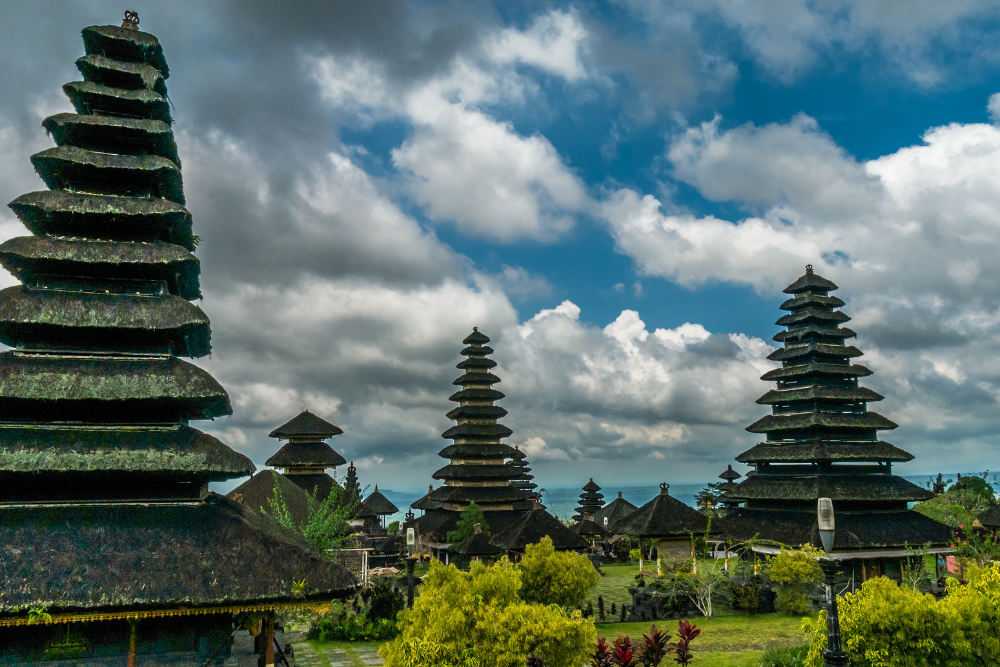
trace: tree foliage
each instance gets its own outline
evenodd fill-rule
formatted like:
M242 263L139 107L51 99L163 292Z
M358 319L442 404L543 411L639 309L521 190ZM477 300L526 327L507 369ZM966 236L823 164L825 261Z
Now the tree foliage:
M946 596L941 600L899 585L884 577L870 579L855 593L846 595L838 604L842 640L853 664L862 667L892 667L990 665L1000 664L1000 563L987 568L971 567L968 573L968 584L949 578ZM822 653L826 648L823 618L815 624L807 666L812 667L822 665Z
M526 546L526 553L519 566L522 576L521 596L526 601L570 607L579 606L588 596L593 587L599 582L600 577L589 558L572 552L556 552L551 539L547 535L537 544Z
M817 560L823 551L804 544L800 549L792 550L782 547L780 553L771 559L768 567L770 580L778 585L776 604L778 610L788 615L801 615L812 611L812 604L807 595L809 588L823 582L823 574Z
M313 493L306 492L308 499L308 512L306 521L297 526L291 515L279 486L276 482L267 508L262 508L262 512L276 519L281 525L301 532L310 544L324 553L340 548L349 535L345 528L345 523L355 512L357 508L356 499L335 483L328 497L321 501Z
M456 530L448 532L446 536L446 540L451 543L460 543L471 537L475 534L475 525L479 524L482 532L487 535L491 535L490 530L482 510L475 502L471 502L462 512L458 521Z
M989 504L982 494L972 490L950 490L931 499L916 504L913 509L917 512L957 530L960 526L973 526L977 516L988 508ZM978 478L966 478L969 480Z
M415 601L413 609L400 612L398 625L402 635L379 650L387 667L437 667L441 665L468 665L473 658L480 667L523 667L529 654L538 654L552 667L577 667L585 661L596 638L596 630L592 621L584 619L578 611L570 615L557 606L529 603L521 599L522 572L504 557L490 567L474 561L468 573L459 571L454 565L447 566L432 560L430 571L424 576L421 594Z

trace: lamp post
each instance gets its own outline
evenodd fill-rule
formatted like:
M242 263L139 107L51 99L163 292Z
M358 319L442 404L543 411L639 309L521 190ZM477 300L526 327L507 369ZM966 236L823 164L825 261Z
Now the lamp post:
M413 576L416 559L414 556L415 550L415 532L413 527L407 528L406 537L408 556L406 560L407 565L408 581L407 606L412 609L414 598L414 576Z
M835 531L835 515L832 500L828 498L819 498L817 506L817 519L821 540L826 553L818 560L824 575L825 590L828 614L827 621L828 649L824 655L826 667L845 667L849 664L847 655L842 649L841 643L837 602L834 592L834 588L839 567L836 560L830 555L833 550Z

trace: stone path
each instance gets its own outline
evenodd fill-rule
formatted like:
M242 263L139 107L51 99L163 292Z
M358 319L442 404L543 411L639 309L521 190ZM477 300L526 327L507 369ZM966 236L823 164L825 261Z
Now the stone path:
M294 663L295 667L365 667L382 665L384 661L378 654L375 647L364 645L352 646L345 648L324 648L318 651L313 644L306 639L304 632L288 633L288 641L294 648L295 659Z

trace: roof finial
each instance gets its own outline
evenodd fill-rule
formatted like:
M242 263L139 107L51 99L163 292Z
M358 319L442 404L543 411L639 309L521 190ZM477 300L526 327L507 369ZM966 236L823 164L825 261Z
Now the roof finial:
M473 332L478 332L478 327L475 327L475 325L473 329L475 331Z
M374 489L374 492L378 492L378 487L377 482Z
M121 27L126 29L137 30L140 22L137 12L129 10L126 10Z
M813 272L813 265L811 264L807 264L806 267L806 273L808 274L812 274Z
M665 482L660 483L661 495L669 495L668 491L669 487L669 484Z

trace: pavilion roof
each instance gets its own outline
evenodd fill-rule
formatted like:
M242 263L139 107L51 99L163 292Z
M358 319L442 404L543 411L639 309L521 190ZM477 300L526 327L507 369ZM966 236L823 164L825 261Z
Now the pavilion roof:
M611 531L616 534L625 534L642 537L663 537L687 535L691 534L704 535L708 527L708 518L698 511L668 494L668 485L663 483L659 494L652 500L621 520L611 527Z
M504 549L491 543L490 537L484 533L480 532L474 534L459 544L454 550L458 553L472 557L493 556L503 553Z
M332 468L345 464L346 460L328 444L324 442L297 442L293 441L285 444L280 450L266 461L265 465L285 468L299 466L306 466Z
M375 490L366 498L361 502L362 511L366 511L376 515L389 515L394 514L399 511L397 507L382 494L376 486Z
M307 409L289 421L273 430L269 435L269 437L282 439L296 437L315 436L320 439L325 439L335 435L343 434L343 430L310 412Z
M557 519L543 510L532 510L526 512L521 519L502 532L494 532L491 542L507 551L524 552L527 545L538 543L543 537L547 536L551 538L555 549L560 551L585 549L590 546L588 542L568 528Z
M604 518L607 517L608 521L607 525L609 529L613 528L618 521L634 512L638 508L633 504L622 497L622 493L618 491L618 497L614 499L596 512L593 517L593 520L600 525L604 526Z

